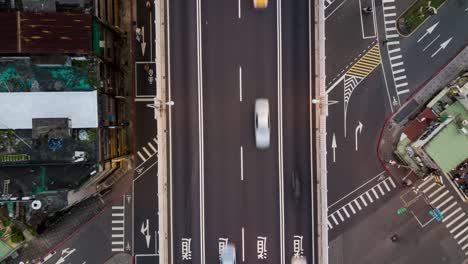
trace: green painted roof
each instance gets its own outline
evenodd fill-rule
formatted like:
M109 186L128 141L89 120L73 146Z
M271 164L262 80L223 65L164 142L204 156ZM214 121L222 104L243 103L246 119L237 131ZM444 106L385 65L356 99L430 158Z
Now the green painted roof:
M452 122L443 129L424 147L427 153L438 165L442 170L445 173L449 172L462 162L468 158L468 137L460 132L457 128L456 122Z

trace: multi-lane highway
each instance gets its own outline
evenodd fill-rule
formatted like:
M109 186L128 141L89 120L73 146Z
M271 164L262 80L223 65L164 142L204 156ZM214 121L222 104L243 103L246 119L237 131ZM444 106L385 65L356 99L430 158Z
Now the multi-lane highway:
M267 10L255 10L251 1L185 1L178 0L169 2L169 39L170 99L177 102L170 115L171 152L171 211L172 263L214 263L218 260L220 251L227 242L235 243L238 261L246 263L287 263L294 254L305 255L311 261L314 256L313 247L313 225L311 207L311 123L310 100L313 96L310 84L310 44L312 4L308 2L280 1L270 1ZM256 150L254 138L254 102L256 98L267 98L270 103L271 127L271 147L264 151ZM298 202L294 201L291 184L293 170L300 177L302 193Z

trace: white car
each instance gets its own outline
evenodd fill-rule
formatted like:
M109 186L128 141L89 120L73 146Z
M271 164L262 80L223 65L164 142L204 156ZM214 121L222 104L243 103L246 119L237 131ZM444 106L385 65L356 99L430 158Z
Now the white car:
M235 248L234 244L230 243L228 243L223 250L222 254L221 255L221 264L236 264L236 255Z
M255 114L254 118L255 118L254 122L255 130L255 135L256 147L259 149L267 149L270 145L270 120L269 103L268 99L260 98L255 100Z

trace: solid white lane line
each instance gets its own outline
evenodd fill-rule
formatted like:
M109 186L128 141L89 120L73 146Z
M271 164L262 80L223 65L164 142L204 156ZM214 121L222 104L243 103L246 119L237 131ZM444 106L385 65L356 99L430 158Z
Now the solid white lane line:
M148 143L149 146L153 151L154 152L156 153L157 151L155 147L149 142Z
M455 227L451 230L449 231L452 233L453 233L463 226L466 225L467 221L468 223L468 219L465 219L464 221ZM456 238L455 236L454 238Z
M243 174L243 148L241 145L240 150L240 158L241 174L241 181L245 180L244 179Z
M277 77L278 115L278 154L279 186L279 198L280 206L279 211L280 215L280 264L285 264L285 242L284 209L284 195L283 154L283 127L282 86L282 18L281 16L282 12L281 5L282 7L282 0L277 0L277 13L276 11L277 20Z
M245 262L245 231L243 226L241 230L242 236L242 262Z
M447 190L431 202L433 203L434 204L443 197L449 193L449 191Z
M359 210L363 210L362 209L360 205L357 200L356 198L354 201Z
M366 207L367 207L367 203L363 197L363 195L361 195L360 198L365 206Z
M238 17L240 20L241 16L241 0L238 0Z
M382 188L380 184L376 186L379 188L381 194L384 195L385 195L385 193Z
M239 90L240 100L242 103L242 67L239 66Z
M200 198L200 256L200 263L205 264L205 215L204 192L204 147L203 124L203 81L202 58L202 41L201 34L202 36L201 19L201 0L197 0L196 5L197 27L197 56L198 98L198 114L199 136L199 176L200 180L199 184Z
M147 159L142 155L140 151L137 151L138 156L145 162Z
M461 207L458 207L457 209L443 219L442 218L442 222L446 222L448 220L457 213L462 210Z
M442 209L441 213L444 214L450 210L450 209L456 205L457 205L457 202L455 202L453 203L443 210ZM439 208L438 206L437 208Z
M423 52L429 48L440 36L440 34L434 38L429 44L424 47L426 48L423 48L422 52L423 50Z
M142 148L144 151L148 156L152 156L150 152L145 148L147 147L142 147Z
M441 207L447 203L454 198L452 197L454 196L451 196L449 197L436 207L440 208L439 209L441 209ZM456 205L456 202L455 203Z
M348 204L348 205L353 213L354 214L356 214L356 212L351 203Z
M468 227L465 227L465 228L454 236L455 240L456 239L461 235L465 233L467 230L468 232ZM459 241L460 243L464 241L465 240L461 240ZM467 236L463 239L466 239L468 237L468 233Z
M333 213L331 216L336 225L338 225L339 224L337 220L334 215Z
M452 221L446 225L447 227L448 228L454 224L464 216L467 214L463 212L462 214L461 214Z
M372 202L373 204L373 200L369 193L370 192L366 192L366 194L371 204Z
M386 178L388 179L391 184L392 184L393 188L396 188L396 185L391 177Z
M388 192L389 191L391 190L388 185L386 181L383 181L384 184Z

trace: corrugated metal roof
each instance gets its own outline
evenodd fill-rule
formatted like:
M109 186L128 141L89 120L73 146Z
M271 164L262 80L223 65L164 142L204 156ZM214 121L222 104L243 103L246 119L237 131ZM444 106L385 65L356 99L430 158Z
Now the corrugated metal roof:
M425 108L425 110L418 115L417 119L413 120L405 129L404 132L411 141L415 141L416 140L424 133L426 129L433 120L437 120L437 116L433 113L431 108Z
M4 13L0 15L0 21L2 21L2 25L0 33L6 41L0 42L0 53L8 53L57 54L66 53L89 54L91 51L91 23L92 19L91 15L87 14L55 13L19 13L19 17L16 13ZM17 26L18 16L20 20L19 32ZM20 37L21 43L17 42Z

